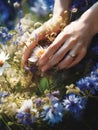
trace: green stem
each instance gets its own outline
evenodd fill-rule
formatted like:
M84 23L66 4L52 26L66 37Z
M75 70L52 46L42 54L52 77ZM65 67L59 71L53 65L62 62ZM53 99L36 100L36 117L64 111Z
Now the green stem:
M3 119L3 115L2 118L1 118L5 125L7 126L8 130L12 130L11 129L7 124L5 120Z
M89 95L86 97L97 98L98 98L98 96Z

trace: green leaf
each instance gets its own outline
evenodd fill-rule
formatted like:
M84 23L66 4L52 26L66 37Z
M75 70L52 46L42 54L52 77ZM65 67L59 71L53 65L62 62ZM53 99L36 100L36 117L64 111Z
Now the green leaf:
M40 81L40 83L39 87L41 91L45 91L49 86L49 82L48 82L47 78L43 77Z

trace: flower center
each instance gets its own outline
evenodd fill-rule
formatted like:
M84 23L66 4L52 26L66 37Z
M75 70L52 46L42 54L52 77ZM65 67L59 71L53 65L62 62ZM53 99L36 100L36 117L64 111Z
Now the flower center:
M36 55L39 59L45 51L44 49L39 51L36 53Z
M0 67L2 67L4 63L1 59L0 62Z

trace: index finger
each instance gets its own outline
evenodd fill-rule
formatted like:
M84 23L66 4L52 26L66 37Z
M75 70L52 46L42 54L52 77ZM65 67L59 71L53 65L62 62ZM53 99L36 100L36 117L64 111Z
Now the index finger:
M38 43L34 42L32 42L30 43L25 45L24 49L23 50L22 62L22 66L24 66L27 62L27 61L31 54L33 49L36 45Z
M64 31L63 31L61 32L60 32L53 42L47 49L46 51L42 56L39 61L39 65L42 66L50 59L54 56L57 51L61 48L62 44L64 44L64 43L69 36L70 35L66 33L66 35Z

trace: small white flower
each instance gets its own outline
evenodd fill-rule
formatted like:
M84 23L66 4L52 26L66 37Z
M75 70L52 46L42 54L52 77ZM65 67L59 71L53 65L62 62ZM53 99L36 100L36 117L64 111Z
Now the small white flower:
M33 103L31 99L27 100L25 100L22 105L22 106L18 111L18 112L22 112L31 111L33 106Z
M44 48L40 46L39 46L35 47L35 48L32 55L31 56L28 60L29 61L34 63L38 61L44 52L46 51L47 47L44 47Z
M15 8L19 8L20 7L20 3L16 2L15 1L13 5Z
M37 114L37 109L33 108L33 103L31 99L27 99L29 100L25 100L22 105L20 109L16 110L19 112L26 112L30 113L33 112Z
M1 76L5 68L11 67L10 66L6 61L9 59L9 54L6 54L4 51L0 50L0 76Z

